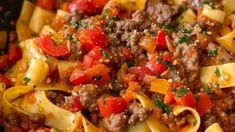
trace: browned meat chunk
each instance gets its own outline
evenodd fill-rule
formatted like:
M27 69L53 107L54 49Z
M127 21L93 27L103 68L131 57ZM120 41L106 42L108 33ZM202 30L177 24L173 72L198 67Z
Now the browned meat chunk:
M104 118L104 125L107 129L108 131L113 132L123 132L126 125L127 124L128 116L123 113L118 113L120 114L112 114L110 117Z
M158 23L159 24L169 23L171 20L171 18L177 14L179 10L179 7L177 6L171 6L157 1L159 0L148 0L147 6L146 9L147 12L150 17L150 19L154 22Z
M84 85L80 86L78 93L79 97L80 95L80 100L83 108L88 109L90 111L92 111L96 109L97 107L97 100L101 95L103 91L103 89L91 84L86 84L88 85Z
M135 123L139 121L143 121L152 114L152 109L143 108L140 103L132 103L129 108L129 111L133 114L130 116L130 120L129 118L128 122L130 125L134 125Z

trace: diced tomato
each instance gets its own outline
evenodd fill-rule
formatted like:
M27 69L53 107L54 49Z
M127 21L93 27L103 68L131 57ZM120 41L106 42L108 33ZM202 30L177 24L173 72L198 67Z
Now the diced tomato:
M84 84L88 83L88 78L84 73L83 71L80 71L76 69L76 70L73 71L70 77L70 83L74 84L72 85L77 85Z
M164 98L164 103L167 104L171 104L175 103L175 97L174 99L175 95L171 92L173 91L168 90L167 93Z
M10 67L8 67L9 65L9 55L3 55L1 56L0 57L0 71L4 71L6 69Z
M132 74L136 75L137 78L135 78L139 81L142 81L144 79L145 75L152 75L153 74L150 69L144 66L134 66L136 67L132 67L128 69L128 71L131 75Z
M108 44L107 38L105 34L101 28L95 28L91 29L88 29L81 33L80 37L79 35L79 40L81 43L83 48L88 52L97 46L102 47L100 48L105 48L109 45Z
M198 99L196 105L196 109L198 112L200 116L202 116L207 112L213 107L213 105L209 97L206 93L199 93L196 97L198 96Z
M55 9L56 4L56 0L37 0L37 5L47 10L51 10Z
M37 42L39 46L43 51L44 52L49 55L56 57L59 57L68 55L70 52L67 46L67 44L64 44L56 46L53 41L50 37L49 35L45 35L40 37L37 39Z
M194 107L194 106L196 102L195 98L192 92L190 91L189 90L186 94L181 97L176 97L175 95L175 99L177 104L185 106Z
M15 44L11 44L9 48L8 55L9 53L9 60L10 66L14 65L17 61L21 59L22 55L21 51Z
M166 35L165 30L161 29L160 31L159 29L156 39L157 46L156 49L159 50L166 50L167 48Z
M84 69L88 69L92 67L94 61L90 56L86 55L85 54L83 61L83 65Z
M97 12L95 9L94 5L90 2L92 1L84 0L73 0L69 5L68 7L70 12L78 11L79 12L83 12L87 14L93 14Z
M99 47L97 46L91 50L87 55L93 59L96 60L98 60L102 58L101 50L103 50Z
M88 78L90 82L90 83L95 84L103 84L107 83L110 79L109 75L108 74L110 70L110 69L103 64L99 64L95 65L95 66L84 71L84 73Z
M0 83L4 83L6 86L8 88L12 86L13 86L13 82L7 77L4 75L0 74Z
M168 66L170 66L172 62L172 60L170 56L167 55L163 56L155 57L151 58L149 62L147 62L146 67L148 67L155 75L159 75L166 71L168 68ZM165 64L168 63L169 63L169 65Z
M112 114L117 114L122 112L126 109L127 105L127 103L123 98L119 97L107 97L109 98L99 99L98 102L98 106L102 117L108 117Z
M73 0L69 5L69 7L68 7L71 12L77 11L79 12L83 12L89 15L95 14L96 13L100 13L108 1L109 0Z
M92 4L94 5L96 9L100 10L104 9L103 8L109 0L92 0Z
M82 105L80 101L80 97L78 96L72 95L70 96L69 96L65 103L65 107L69 110L73 112L77 112L81 110L82 109Z
M127 60L131 60L133 58L133 54L131 52L128 48L123 48L122 51L122 53Z

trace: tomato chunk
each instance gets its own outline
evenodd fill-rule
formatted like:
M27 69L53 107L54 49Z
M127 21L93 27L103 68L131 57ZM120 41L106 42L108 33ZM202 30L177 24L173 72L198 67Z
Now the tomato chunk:
M7 88L13 86L13 82L7 77L4 75L0 74L0 83L4 83L5 84Z
M91 50L87 55L95 60L98 60L102 58L101 50L103 50L99 47L97 46Z
M9 53L9 60L10 66L14 65L17 61L21 59L22 55L21 51L15 44L11 44L9 48L8 55Z
M127 103L123 98L119 97L107 97L109 98L99 99L98 102L98 106L102 117L108 117L112 114L117 114L122 112L126 109L127 105Z
M1 56L0 57L0 71L4 71L6 69L10 67L8 67L9 65L9 55L3 55Z
M138 81L142 81L144 79L145 75L152 75L153 74L150 69L144 66L134 66L136 67L132 67L128 69L128 71L131 75L132 74L136 75L136 78Z
M51 10L55 9L56 1L57 0L37 0L37 3L36 4L41 7L47 10Z
M88 29L81 33L80 37L79 35L79 40L81 43L83 48L88 52L97 46L102 47L100 48L105 48L109 45L108 44L107 38L105 34L101 28L95 28L91 29Z
M196 109L198 112L200 116L202 116L207 112L213 107L213 105L209 97L206 93L200 93L195 97L199 97L198 98L196 105Z
M110 69L103 64L99 64L95 65L95 66L84 71L84 73L88 78L90 82L90 83L95 84L102 84L107 83L110 79L109 74L108 74L110 70Z
M73 71L70 77L70 82L74 85L84 84L88 83L88 77L83 73L85 72L80 71L76 69L76 70Z
M56 46L53 41L50 37L49 35L45 35L40 37L37 39L37 42L39 46L43 51L44 52L49 55L51 56L58 57L64 56L69 54L70 52L67 46L67 44L64 44Z
M167 48L166 35L167 37L165 30L159 30L156 38L157 47L155 48L158 50L166 50Z
M80 97L78 96L72 95L70 96L69 96L65 103L65 107L69 110L73 112L77 112L81 110L82 108L81 102L80 101Z
M83 59L83 65L84 69L88 69L91 68L94 62L94 61L90 56L86 55L85 55Z
M69 5L69 7L68 7L71 12L77 11L79 12L83 12L89 15L96 14L96 13L100 13L108 1L109 0L73 0Z
M192 92L190 91L188 92L184 95L181 97L175 97L176 103L180 105L192 107L194 107L194 106L196 102L195 98Z
M148 67L155 75L159 75L166 71L168 68L172 67L171 62L172 64L172 60L170 56L159 56L157 57L152 57L148 63L147 61L146 67Z

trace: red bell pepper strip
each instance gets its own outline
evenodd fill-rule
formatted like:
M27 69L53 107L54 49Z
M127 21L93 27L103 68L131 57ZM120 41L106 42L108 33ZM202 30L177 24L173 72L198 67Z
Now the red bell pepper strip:
M98 106L102 117L108 117L112 114L117 114L122 112L126 109L127 105L127 103L123 98L119 97L107 97L109 98L99 99L98 102Z
M36 42L37 42L39 46L43 51L44 52L49 55L55 57L60 57L68 55L70 52L67 46L67 44L64 44L56 46L53 41L50 37L49 35L45 35L40 37L39 37Z
M213 107L213 105L208 95L206 94L208 93L198 93L200 94L196 95L197 102L196 105L196 109L198 112L200 116L202 116L207 112Z
M37 0L37 3L36 4L41 7L47 10L51 10L55 9L56 4L56 0Z
M81 42L82 46L85 50L86 51L88 52L97 46L101 47L102 48L106 48L108 46L108 42L107 38L105 34L101 28L95 28L91 29L88 29L82 32L80 36L79 37L79 41Z

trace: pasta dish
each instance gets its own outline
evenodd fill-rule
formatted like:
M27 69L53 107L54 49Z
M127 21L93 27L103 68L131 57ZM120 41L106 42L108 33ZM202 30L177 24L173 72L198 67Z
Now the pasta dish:
M224 132L235 132L235 126L235 0L229 0L63 0L38 0L34 2L24 0L19 18L16 23L17 43L9 45L8 52L0 57L0 125L4 127L6 132Z

